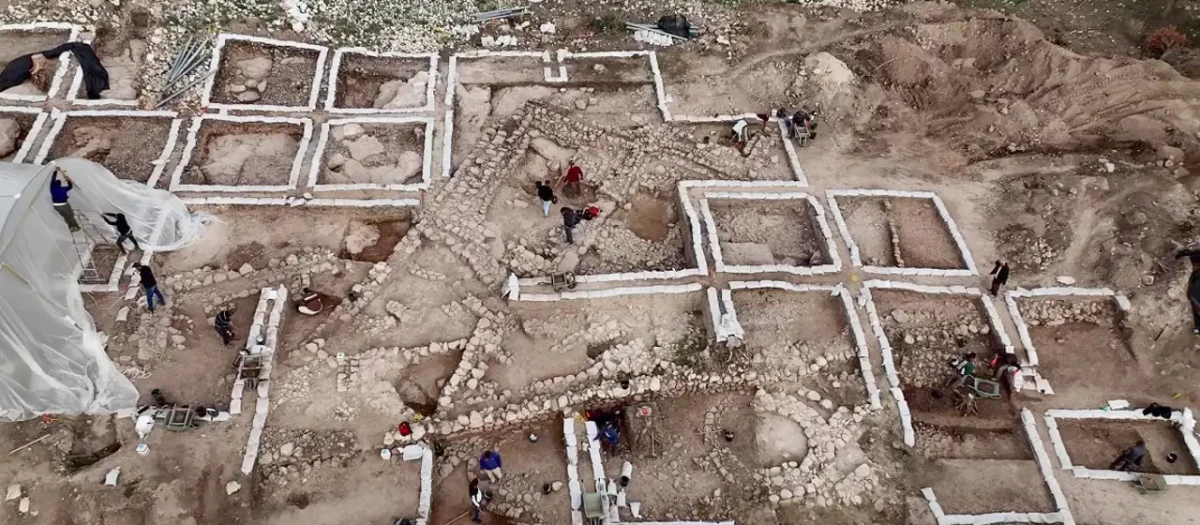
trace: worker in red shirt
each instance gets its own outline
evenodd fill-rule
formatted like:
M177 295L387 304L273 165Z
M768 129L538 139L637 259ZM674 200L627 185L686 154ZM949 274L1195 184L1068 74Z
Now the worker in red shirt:
M581 192L581 184L583 173L581 168L575 164L573 160L569 162L568 168L559 182L561 184L565 182L564 193L568 198L575 198L579 196Z

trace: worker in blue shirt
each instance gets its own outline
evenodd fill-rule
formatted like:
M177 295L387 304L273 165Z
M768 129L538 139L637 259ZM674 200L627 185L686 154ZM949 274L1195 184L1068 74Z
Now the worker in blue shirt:
M491 450L487 450L481 456L479 462L480 468L487 476L490 482L498 482L503 476L501 469L502 464L500 454Z
M74 212L68 201L68 192L74 188L72 180L64 174L60 174L60 170L56 168L50 183L50 190L53 207L63 218L72 232L78 231L80 228L74 216Z

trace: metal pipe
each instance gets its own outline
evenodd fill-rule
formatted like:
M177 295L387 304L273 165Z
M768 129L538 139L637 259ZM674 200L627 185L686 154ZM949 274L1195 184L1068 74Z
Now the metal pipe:
M186 85L171 95L161 100L155 107L156 110L185 92L189 89L215 73L215 71L209 71Z

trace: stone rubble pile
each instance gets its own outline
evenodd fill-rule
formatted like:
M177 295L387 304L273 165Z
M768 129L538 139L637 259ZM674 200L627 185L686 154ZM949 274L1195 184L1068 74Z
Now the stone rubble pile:
M1060 326L1067 323L1082 323L1103 326L1112 326L1116 310L1111 299L1105 298L1097 300L1085 301L1042 300L1024 301L1020 302L1021 316L1030 326Z
M114 331L108 345L110 349L136 349L136 356L124 355L114 356L122 369L138 369L144 372L150 369L149 362L163 359L166 352L171 349L182 351L186 349L186 337L194 331L194 323L188 315L172 315L170 306L159 306L155 314L144 312L136 317L137 328L131 333L119 330Z
M849 408L843 406L833 410L827 418L800 398L787 393L760 390L755 394L754 407L757 412L773 413L786 417L800 425L807 441L808 452L800 462L793 461L764 470L760 475L771 487L770 501L776 505L799 504L821 507L833 505L858 506L872 500L870 493L878 487L879 479L857 443L864 430L863 419L868 410L866 405ZM813 404L821 401L819 393L809 390L803 397ZM848 465L846 457L855 461Z
M896 364L902 368L905 382L917 387L935 387L946 381L950 370L947 363L955 357L969 351L974 351L981 360L991 359L991 355L974 344L979 338L991 335L991 327L977 315L963 314L952 318L944 313L924 312L911 313L897 308L890 313L890 320L893 327L888 333L893 334L891 344L898 351L903 353L903 359Z
M327 467L346 467L361 453L353 432L337 430L288 430L284 431L270 430L267 434L258 462L265 480L283 486L295 482L302 482L313 473Z
M175 292L185 292L229 281L244 279L248 281L244 286L254 289L253 294L260 288L281 282L297 274L304 274L307 282L307 276L313 273L326 273L339 274L341 263L333 252L320 248L306 248L298 254L290 254L286 257L269 259L265 267L256 269L250 262L245 263L235 270L227 267L215 268L206 266L190 271L169 276L162 280L169 290ZM234 298L214 299L214 303L228 302Z

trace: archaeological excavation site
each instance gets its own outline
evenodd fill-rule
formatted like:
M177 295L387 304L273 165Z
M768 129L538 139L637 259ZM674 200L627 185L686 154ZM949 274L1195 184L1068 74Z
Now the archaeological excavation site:
M19 525L614 525L1189 525L1200 513L1200 206L1200 60L1200 0L1053 2L1046 0L825 0L687 3L280 0L164 2L160 0L38 0L0 3L0 440L0 523Z

